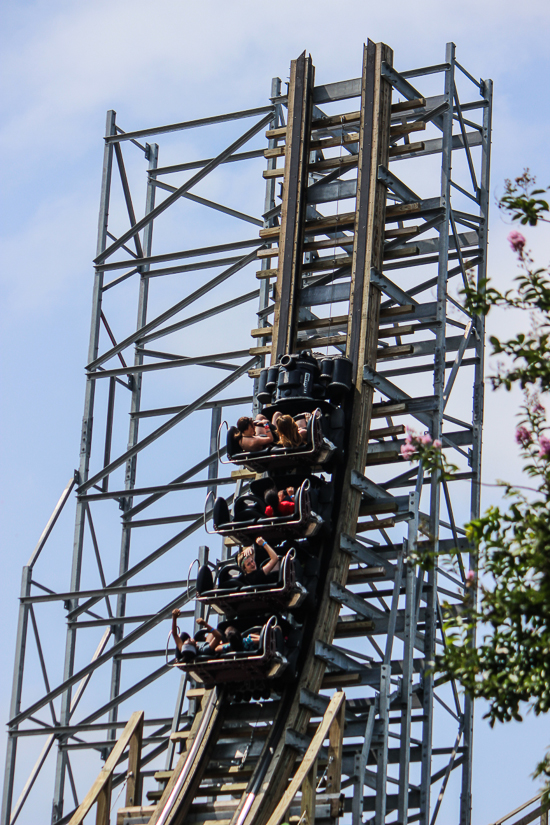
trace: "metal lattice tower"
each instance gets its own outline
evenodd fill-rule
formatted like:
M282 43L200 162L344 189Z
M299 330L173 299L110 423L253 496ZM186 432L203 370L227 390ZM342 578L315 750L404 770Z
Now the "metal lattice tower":
M107 756L136 706L145 709L141 777L167 782L175 760L175 746L210 720L178 812L164 819L161 790L151 792L151 822L204 821L214 793L212 761L247 746L252 709L234 707L175 678L165 654L166 618L184 602L189 619L198 615L189 568L202 538L204 494L226 487L237 496L252 475L243 470L225 474L216 441L222 418L235 419L253 404L252 381L270 356L297 347L347 353L356 367L352 425L330 566L319 602L315 636L295 687L281 699L285 709L260 710L274 745L268 761L261 741L250 746L245 788L233 793L226 822L249 825L267 822L311 740L311 724L325 713L332 690L345 688L347 697L341 749L333 748L341 805L318 802L318 819L434 824L452 777L460 775L460 824L470 824L473 703L427 666L443 642L443 609L460 609L468 569L476 567L459 523L479 514L483 375L484 320L468 315L459 292L470 270L482 281L486 272L492 81L477 81L456 61L454 44L447 44L444 64L397 73L389 47L368 42L360 78L315 87L312 58L293 60L288 94L273 79L269 105L209 118L124 133L111 110L107 120L80 466L63 494L23 574L1 824L11 825L21 816L42 770L55 761L52 823L68 822L102 763L78 754ZM429 476L400 457L406 424L432 433L460 469L453 482ZM49 586L50 547L56 520L75 493L76 519L70 583L64 593ZM50 681L57 664L44 656L42 610L48 605L66 613L67 627L62 679ZM419 543L434 550L441 563L426 574L408 560ZM36 742L37 762L26 778L16 756L21 736ZM197 129L213 158L189 161L189 144ZM131 152L145 158L146 188L142 218L135 197L144 179ZM200 548L199 558L228 555L228 546ZM255 196L261 167L267 184L263 205ZM181 250L181 233L202 240ZM455 571L443 560L456 547ZM127 773L121 769L111 785L123 785ZM238 723L228 746L222 733ZM36 699L37 672L44 682ZM121 547L114 550L121 520ZM255 124L242 132L241 119ZM243 232L243 222L260 229Z

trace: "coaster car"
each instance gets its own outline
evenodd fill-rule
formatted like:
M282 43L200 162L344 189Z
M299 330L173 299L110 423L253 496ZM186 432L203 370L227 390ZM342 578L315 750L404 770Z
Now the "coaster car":
M212 687L218 684L268 680L278 678L289 664L282 652L283 643L281 631L277 626L277 618L273 615L262 628L251 628L247 632L260 632L260 640L258 649L250 652L242 651L231 651L212 658L198 656L194 661L178 664L180 668L188 673L190 677L207 687ZM199 641L201 631L194 636Z
M291 410L295 403L299 402L303 405L301 409L313 409L311 402L320 407L320 402L329 401L333 404L343 404L352 386L353 366L351 360L341 355L317 356L306 350L299 353L282 355L275 364L261 370L258 383L257 399L264 406L274 405L282 411L294 414Z
M207 497L205 507L205 528L207 532L231 537L244 544L251 543L259 536L263 536L267 541L276 543L290 537L310 537L316 534L323 523L322 518L312 511L310 499L310 482L307 478L296 491L294 512L288 515L269 517L265 515L265 504L262 498L252 493L246 493L235 499L233 520L226 500L220 496L216 499L213 509L213 521L214 531L209 531L206 527L206 510L209 498Z
M242 452L235 438L239 433L238 427L228 427L226 443L229 462L238 465L242 465L259 472L269 472L282 467L286 468L305 465L323 466L332 458L336 450L336 446L327 438L323 435L322 418L322 411L317 407L313 412L307 424L307 438L302 446L291 448L286 448L277 444L272 444L261 450ZM304 416L303 412L293 417L298 420ZM276 411L272 409L271 415Z
M225 564L219 571L215 587L211 570L207 565L201 567L197 576L197 602L211 606L218 614L235 615L253 612L257 614L278 612L298 607L306 598L308 593L305 587L296 579L296 552L293 547L283 558L276 582L270 581L266 578L266 584L247 585L243 579L240 568L234 564Z

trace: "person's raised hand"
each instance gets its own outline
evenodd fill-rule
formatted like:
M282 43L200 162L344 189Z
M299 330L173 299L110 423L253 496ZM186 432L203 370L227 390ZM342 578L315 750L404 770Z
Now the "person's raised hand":
M172 616L175 618L178 618L181 614L181 612L178 608L174 608L172 612Z

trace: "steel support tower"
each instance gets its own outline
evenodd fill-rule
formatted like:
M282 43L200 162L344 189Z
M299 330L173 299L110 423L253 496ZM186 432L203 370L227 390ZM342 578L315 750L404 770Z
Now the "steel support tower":
M310 742L313 722L323 716L334 688L347 694L342 746L318 755L311 794L330 778L343 800L309 805L310 819L434 824L446 796L459 784L460 825L471 823L473 703L430 665L444 643L444 614L463 605L467 571L476 566L460 524L479 514L484 342L483 319L469 315L460 292L468 278L486 278L492 82L476 79L457 60L450 42L443 63L398 73L389 47L368 41L359 78L315 86L313 63L305 54L292 63L288 91L274 78L267 106L163 126L123 132L111 110L107 117L80 462L23 572L1 825L50 815L42 774L52 780L52 823L68 823L135 708L146 710L140 769L152 805L125 814L127 822L221 821L249 825L268 822ZM331 561L319 602L314 642L305 650L300 678L286 700L284 726L276 707L232 706L174 675L165 640L170 611L187 602L186 616L196 616L192 560L227 556L228 546L203 547L204 494L224 488L237 495L254 474L227 470L217 441L220 424L252 409L254 380L270 357L296 348L347 354L355 364L353 416ZM176 743L195 741L207 718L213 720L178 814L164 815L162 783L172 782ZM402 459L405 425L438 438L459 471L450 482ZM73 555L53 543L58 516L76 498ZM65 656L45 643L50 609L66 619ZM435 567L426 573L410 560L418 546L435 551ZM230 799L216 810L216 796L238 770L247 781L231 785ZM67 590L51 587L50 573L66 565ZM17 755L23 739L34 746L34 768ZM231 761L221 787L212 760ZM112 776L114 789L129 779L124 769ZM266 186L262 204L257 186L262 168ZM189 160L197 144L208 158Z

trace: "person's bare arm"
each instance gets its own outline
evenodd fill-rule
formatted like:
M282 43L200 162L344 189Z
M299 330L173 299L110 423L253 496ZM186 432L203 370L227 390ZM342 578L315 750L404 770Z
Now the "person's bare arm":
M241 440L241 448L246 452L264 448L273 442L273 435L270 429L263 429L263 434L256 434L253 436L243 436Z
M202 618L198 618L197 622L203 629L207 630L211 637L207 640L211 650L216 651L217 646L222 642L223 642L223 638L219 631L211 626Z
M263 546L268 554L269 560L266 564L262 566L262 570L266 575L273 571L277 569L279 564L279 558L276 552L271 547L262 537L257 537L256 542L259 546Z

